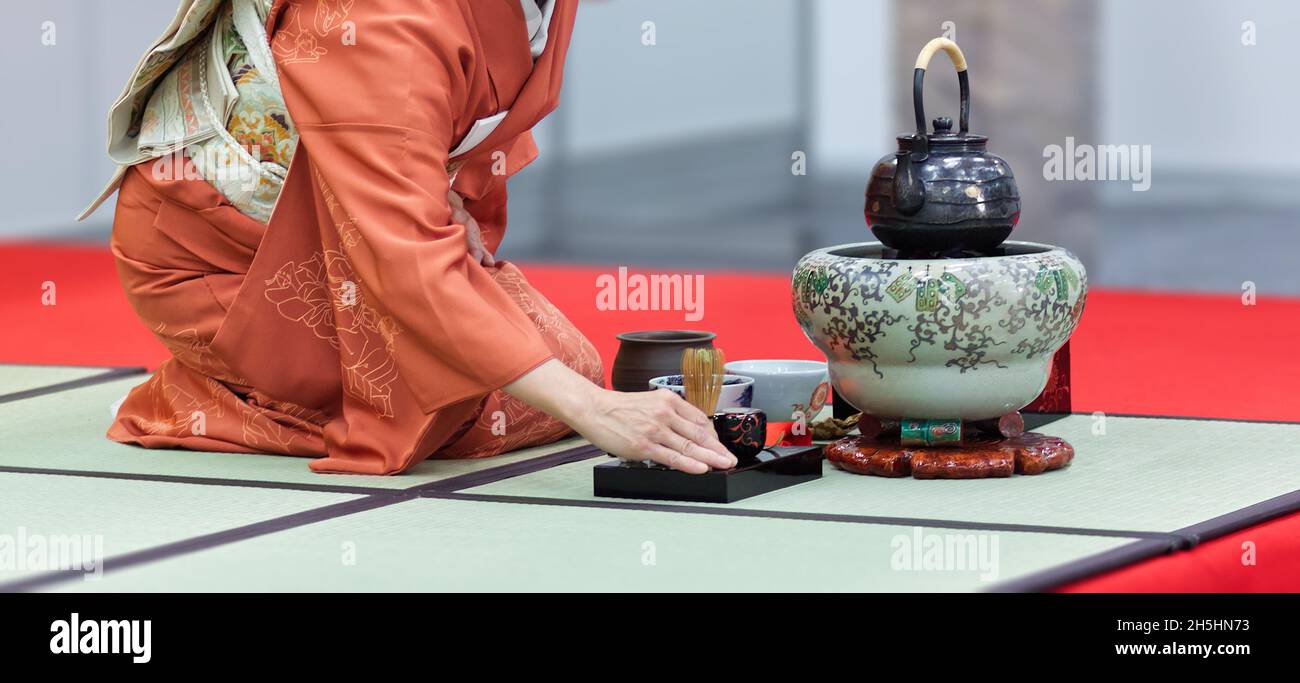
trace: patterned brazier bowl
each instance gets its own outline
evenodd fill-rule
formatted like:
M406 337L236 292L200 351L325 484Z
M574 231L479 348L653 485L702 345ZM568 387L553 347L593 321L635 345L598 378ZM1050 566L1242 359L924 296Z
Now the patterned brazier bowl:
M1053 355L1068 339L1082 315L1087 291L1086 271L1080 261L1066 249L1034 243L1009 241L985 255L950 258L901 258L878 242L841 245L810 252L799 261L792 280L794 314L808 338L826 355L834 391L864 413L884 418L984 420L1022 409L1036 398L1047 382Z

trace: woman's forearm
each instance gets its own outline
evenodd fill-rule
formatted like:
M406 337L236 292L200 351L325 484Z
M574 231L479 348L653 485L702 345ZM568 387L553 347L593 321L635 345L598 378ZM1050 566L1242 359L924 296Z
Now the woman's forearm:
M502 389L532 407L542 411L576 428L575 423L581 419L583 412L591 408L602 389L557 359L551 358Z
M737 459L721 445L708 417L673 392L664 390L626 393L607 390L594 384L556 359L552 358L503 388L506 392L535 408L563 421L593 444L609 453L623 458L640 460L649 459L685 472L702 473L711 468L725 469L735 466Z

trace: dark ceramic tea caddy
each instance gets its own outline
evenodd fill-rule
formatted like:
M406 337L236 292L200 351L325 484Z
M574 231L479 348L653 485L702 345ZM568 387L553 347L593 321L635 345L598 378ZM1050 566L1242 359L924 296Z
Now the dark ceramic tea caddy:
M696 330L650 330L622 333L617 335L620 345L612 367L612 389L624 392L649 391L649 380L657 377L680 373L682 353L686 348L712 348L716 333Z

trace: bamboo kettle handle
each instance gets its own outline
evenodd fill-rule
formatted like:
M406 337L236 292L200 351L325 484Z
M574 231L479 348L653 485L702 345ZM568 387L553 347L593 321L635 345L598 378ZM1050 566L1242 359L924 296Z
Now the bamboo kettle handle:
M952 40L940 37L929 41L923 48L919 54L914 67L920 69L926 69L932 57L941 49L948 55L956 70L960 72L967 70L967 66L964 55L957 44Z
M958 74L960 93L960 133L968 133L970 101L967 65L964 55L956 43L949 39L940 37L930 41L923 47L916 60L914 72L914 110L918 136L924 136L926 132L926 122L923 101L923 86L925 73L931 59L938 51L943 50L951 60Z

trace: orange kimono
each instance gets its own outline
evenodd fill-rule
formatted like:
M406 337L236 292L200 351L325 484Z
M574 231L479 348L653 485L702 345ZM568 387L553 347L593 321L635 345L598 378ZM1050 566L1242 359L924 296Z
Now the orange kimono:
M559 439L571 432L564 424L529 408L499 389L554 357L601 384L600 360L588 341L508 263L486 269L468 254L464 226L454 223L447 199L449 182L480 225L485 246L495 253L506 226L506 179L537 156L529 129L556 106L577 0L550 0L556 3L541 57L534 64L518 0L276 0L266 26L286 104L301 138L268 225L243 215L204 180L157 177L148 162L131 167L120 187L112 243L122 283L135 310L175 355L129 394L107 435L140 446L315 456L314 471L379 474L398 473L427 457L478 457ZM509 111L473 151L449 163L449 156L478 120Z

